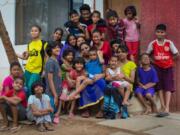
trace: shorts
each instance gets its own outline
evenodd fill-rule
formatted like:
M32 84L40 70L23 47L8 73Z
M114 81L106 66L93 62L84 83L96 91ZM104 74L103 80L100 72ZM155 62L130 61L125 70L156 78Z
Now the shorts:
M154 96L155 92L155 89L153 88L145 89L138 87L137 89L136 87L135 94L141 94L142 96L146 96L147 94L151 94L151 96Z
M128 87L130 85L129 82L125 81L114 81L112 82L112 86L113 86L117 88L119 87L124 88Z
M26 109L22 104L18 104L17 106L18 114L18 119L19 121L26 120L27 119L26 114ZM12 118L13 116L10 105L9 104L4 102L5 103L1 103L0 105L6 112L6 114Z
M156 66L155 67L155 68L157 72L159 80L159 81L156 86L156 89L159 90L174 92L175 91L174 86L174 78L173 71L173 67L167 68L166 69Z

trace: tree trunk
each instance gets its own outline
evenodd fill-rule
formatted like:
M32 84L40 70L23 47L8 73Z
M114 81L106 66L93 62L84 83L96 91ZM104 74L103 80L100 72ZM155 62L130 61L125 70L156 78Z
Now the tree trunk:
M8 33L4 24L4 23L1 12L0 10L0 37L2 41L3 45L7 55L9 63L11 63L17 61L18 63L18 57L17 59L16 54L13 47L9 37Z

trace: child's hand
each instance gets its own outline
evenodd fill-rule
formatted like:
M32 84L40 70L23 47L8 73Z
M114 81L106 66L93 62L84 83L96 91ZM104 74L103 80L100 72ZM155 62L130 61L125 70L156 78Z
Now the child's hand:
M25 60L29 55L28 51L24 51L22 55Z
M103 52L98 50L97 53L99 57L103 57Z

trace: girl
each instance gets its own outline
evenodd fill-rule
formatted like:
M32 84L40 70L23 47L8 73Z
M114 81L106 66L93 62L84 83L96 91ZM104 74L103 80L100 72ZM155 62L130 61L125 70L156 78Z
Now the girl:
M40 80L40 76L43 70L43 68L45 57L45 49L47 45L47 43L40 38L41 32L41 28L37 25L33 25L31 28L31 33L30 31L32 41L28 44L28 46L27 51L26 51L21 55L17 54L18 57L24 60L27 60L27 64L26 62L24 77L25 75L25 84L27 88L27 95L30 96L31 94L31 87L33 82Z
M110 82L110 83L113 87L117 87L122 96L125 96L122 93L123 90L126 89L126 92L130 92L131 91L131 87L130 83L124 80L124 75L121 71L121 70L118 65L118 58L116 56L112 56L109 62L109 68L106 69L106 80ZM125 99L127 98L123 98L122 105L127 105L129 104L127 100Z
M35 121L38 126L38 130L41 132L44 132L45 130L52 131L54 130L51 123L52 122L50 114L51 113L53 112L53 109L50 104L50 99L48 95L44 94L44 88L42 83L38 81L36 82L34 82L32 86L32 94L28 99L28 101L27 116L30 121Z
M110 42L112 53L112 55L116 55L114 54L116 53L118 48L120 45L122 41L120 40L113 40Z
M127 46L129 50L130 58L131 60L135 60L137 63L137 59L139 47L139 34L140 26L139 22L136 17L137 13L136 12L136 8L133 6L128 6L124 11L124 13L126 17L123 21L125 26L125 41Z
M86 37L80 36L78 37L77 38L77 46L79 50L81 43L85 42L86 41L85 38Z
M60 48L64 47L63 46L63 44L61 42L63 35L63 30L61 28L57 27L54 31L53 36L53 41L57 42L58 43Z
M95 29L92 33L92 37L93 45L96 49L97 48L98 51L102 51L104 60L105 60L105 63L107 66L109 58L111 57L111 52L112 54L111 49L109 43L110 42L104 41L101 40L101 35L100 31L96 30Z
M121 68L122 72L124 75L125 76L121 79L123 79L131 84L131 91L125 91L125 89L122 90L122 92L124 103L125 104L129 105L128 98L129 100L130 93L131 93L133 89L133 85L135 77L136 65L133 61L129 61L127 58L128 54L128 50L126 46L119 46L119 47L116 53L116 56L118 56L119 66Z
M86 37L87 39L91 39L92 37L92 33L95 29L99 30L102 34L102 39L105 39L106 27L106 23L102 18L101 20L101 15L99 11L95 10L94 12L93 10L92 17L91 16L92 20L93 23L87 27L86 32Z
M90 45L86 42L85 42L81 44L80 47L80 53L81 57L83 57L86 63L87 62L89 61L89 55Z
M13 86L12 86L14 78L16 77L20 77L22 75L21 71L21 67L19 63L18 62L14 62L10 64L10 75L6 77L3 81L2 86L2 91L0 92L0 96L2 96L6 94L9 90L12 90Z

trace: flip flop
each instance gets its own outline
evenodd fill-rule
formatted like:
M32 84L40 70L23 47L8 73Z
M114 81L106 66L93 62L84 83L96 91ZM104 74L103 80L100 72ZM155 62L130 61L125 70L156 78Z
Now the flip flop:
M169 113L165 112L161 112L157 114L156 117L161 117L159 118L169 116Z
M60 120L59 116L55 116L53 120L53 123L58 124L59 124Z
M5 131L9 130L9 127L7 126L2 126L1 128L0 126L0 131Z
M21 129L21 126L16 126L18 127L12 127L10 130L11 133L15 133Z

